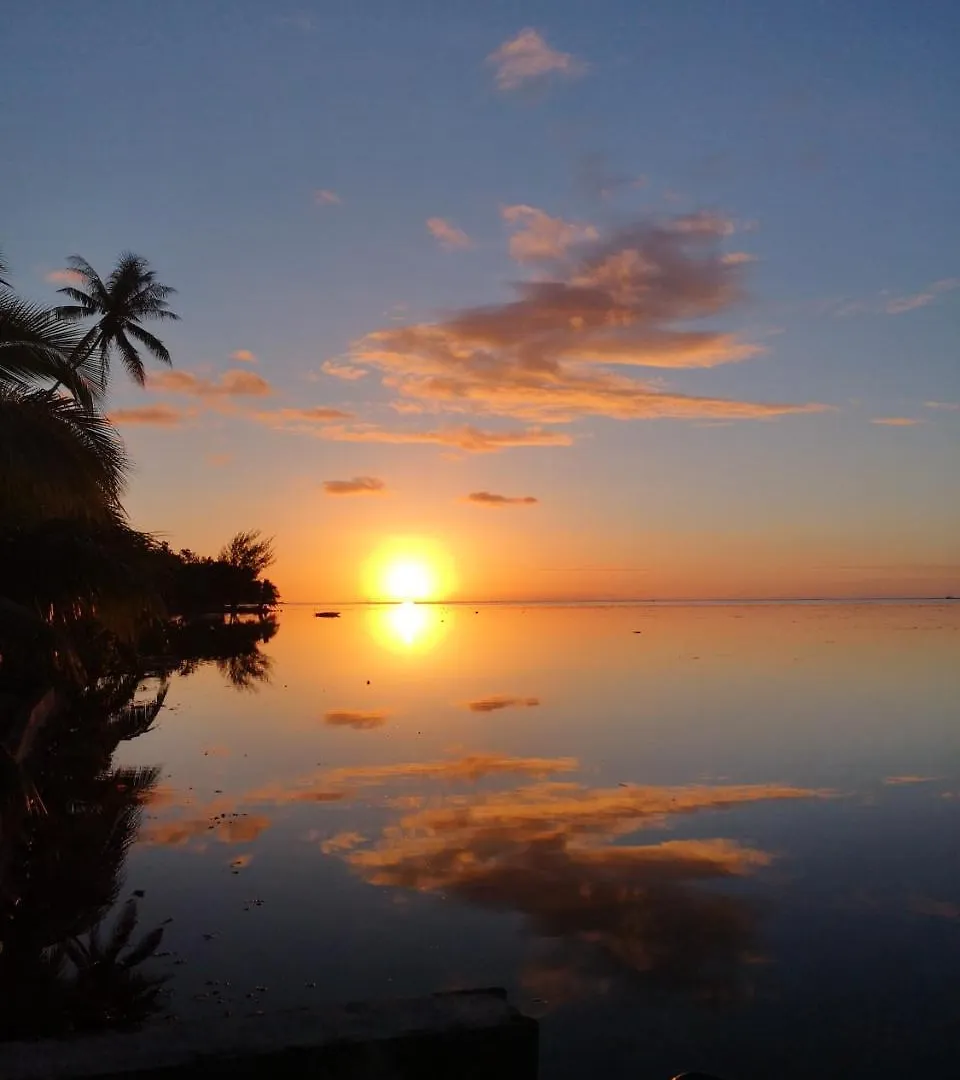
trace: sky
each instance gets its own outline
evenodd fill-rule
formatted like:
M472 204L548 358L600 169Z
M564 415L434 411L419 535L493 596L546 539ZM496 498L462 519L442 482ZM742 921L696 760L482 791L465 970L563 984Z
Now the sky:
M125 503L134 522L176 545L211 554L238 529L260 529L277 542L273 577L286 600L338 602L382 596L398 559L424 564L434 598L490 600L960 595L960 137L959 8L950 0L765 3L761 0L540 0L361 0L263 3L252 0L101 0L6 4L0 68L0 137L9 149L0 172L1 244L22 293L53 302L68 255L80 253L106 275L120 250L136 250L174 287L180 322L159 328L175 359L172 371L153 367L145 390L115 370L109 405L137 466Z

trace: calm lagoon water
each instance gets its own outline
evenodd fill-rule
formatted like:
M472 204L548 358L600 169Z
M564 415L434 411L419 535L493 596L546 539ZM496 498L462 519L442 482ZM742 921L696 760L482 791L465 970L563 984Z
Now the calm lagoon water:
M124 895L142 889L141 925L168 922L162 955L149 964L172 975L168 1011L184 1018L491 985L507 986L516 1005L542 1018L542 1076L666 1077L685 1068L704 1068L731 1077L902 1077L934 1064L960 1071L960 604L485 607L345 607L339 620L314 619L312 608L287 607L265 652L269 679L239 692L213 664L176 678L153 730L119 747L118 763L161 766L162 775L127 863Z

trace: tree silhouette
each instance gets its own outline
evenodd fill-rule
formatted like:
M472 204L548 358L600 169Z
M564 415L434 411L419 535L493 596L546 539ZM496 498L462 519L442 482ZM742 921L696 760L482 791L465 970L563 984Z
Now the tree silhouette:
M112 356L118 355L130 377L140 386L145 383L145 370L139 349L143 348L158 361L169 366L172 362L170 353L162 341L142 326L144 319L176 320L180 317L168 307L168 299L176 290L160 283L145 258L130 252L123 252L105 283L85 259L74 254L68 261L69 268L79 279L78 285L62 287L58 292L75 302L56 309L60 318L70 322L92 319L97 320L77 345L75 355L79 364L94 354L100 358L100 384L106 385Z

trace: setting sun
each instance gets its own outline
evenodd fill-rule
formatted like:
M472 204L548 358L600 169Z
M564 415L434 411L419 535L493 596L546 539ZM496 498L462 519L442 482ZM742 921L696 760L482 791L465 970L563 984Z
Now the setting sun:
M435 586L431 569L425 562L404 559L388 566L385 572L385 591L391 599L404 601L427 600L434 594Z
M451 558L438 542L431 539L417 537L393 538L385 543L368 560L363 573L363 591L368 599L406 603L443 600L449 595L455 584Z

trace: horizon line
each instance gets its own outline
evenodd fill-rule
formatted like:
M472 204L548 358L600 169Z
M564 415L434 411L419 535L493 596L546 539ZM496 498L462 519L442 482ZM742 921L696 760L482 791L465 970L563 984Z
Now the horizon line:
M632 605L663 604L739 604L798 603L955 602L960 601L960 595L948 594L929 595L805 596L741 597L734 596L714 598L706 597L618 598L603 597L518 599L439 599L405 600L386 598L331 601L319 600L280 600L279 606L310 605L344 606L351 605L365 605L376 606L414 603L424 606L482 606L499 605L522 606L580 604L609 604Z

